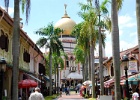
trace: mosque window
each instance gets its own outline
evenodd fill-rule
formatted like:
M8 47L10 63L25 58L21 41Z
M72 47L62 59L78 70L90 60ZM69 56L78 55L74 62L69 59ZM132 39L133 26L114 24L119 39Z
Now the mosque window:
M69 61L66 61L66 67L69 67Z

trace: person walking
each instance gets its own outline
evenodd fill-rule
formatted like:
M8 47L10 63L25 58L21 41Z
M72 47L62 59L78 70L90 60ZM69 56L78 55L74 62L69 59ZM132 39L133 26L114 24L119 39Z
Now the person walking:
M62 87L60 87L60 97L62 97Z
M132 100L138 100L139 96L138 91L137 93L137 88L134 93L132 95Z
M35 90L35 92L31 93L28 100L44 100L44 98L42 94L40 92L40 88L36 87Z

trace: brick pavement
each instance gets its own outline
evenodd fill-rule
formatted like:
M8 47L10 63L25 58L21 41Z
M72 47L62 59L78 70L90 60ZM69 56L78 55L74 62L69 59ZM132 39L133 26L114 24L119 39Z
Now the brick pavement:
M57 99L54 100L89 100L84 98L78 94L76 94L73 90L72 92L71 90L70 95L66 95L65 93L62 93L62 96L57 98Z

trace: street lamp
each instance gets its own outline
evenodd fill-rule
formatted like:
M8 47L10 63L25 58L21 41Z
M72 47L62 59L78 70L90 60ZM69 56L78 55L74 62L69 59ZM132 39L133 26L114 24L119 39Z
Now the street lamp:
M95 83L96 87L96 98L99 94L98 93L98 72L95 73L95 77L96 85Z
M0 61L0 100L2 100L3 92L3 79L4 73L6 69L6 62L4 58L3 57Z
M130 100L129 87L128 80L128 76L127 69L128 71L127 64L127 63L129 60L127 55L124 55L122 58L122 62L126 63L125 64L124 68L125 72L126 82L126 88L127 96L128 100Z
M41 88L41 90L40 88L41 92L42 94L43 85L42 84L44 83L43 80L43 73L40 74L41 78L41 85L40 84Z

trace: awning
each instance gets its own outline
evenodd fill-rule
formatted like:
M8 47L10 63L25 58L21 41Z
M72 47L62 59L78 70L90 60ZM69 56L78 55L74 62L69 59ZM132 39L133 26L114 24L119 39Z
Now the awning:
M104 82L104 86L105 88L109 88L111 85L112 84L113 84L115 80L114 79L113 77L112 79L110 79Z
M82 75L75 72L73 72L69 74L66 78L67 79L83 79L83 76Z
M39 82L41 82L41 80L30 74L25 74L27 75Z
M50 79L46 76L44 74L44 78L45 80L50 82Z
M128 84L130 84L137 85L139 80L140 80L140 73L138 74L136 74L128 77ZM121 80L120 84L123 85L127 84L126 83L126 79L122 79L124 80Z

